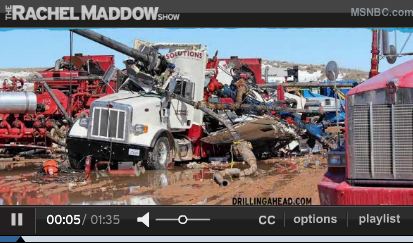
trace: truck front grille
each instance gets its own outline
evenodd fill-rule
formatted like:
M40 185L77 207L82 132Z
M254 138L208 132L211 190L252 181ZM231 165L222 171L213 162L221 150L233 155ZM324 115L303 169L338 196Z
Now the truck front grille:
M413 180L413 104L370 104L368 105L354 105L349 110L349 143L351 154L350 162L351 164L350 178L355 179L385 180L389 179L400 180Z
M91 136L95 137L111 139L120 140L124 140L126 135L126 130L125 132L126 124L126 111L117 109L101 107L93 107L91 130Z

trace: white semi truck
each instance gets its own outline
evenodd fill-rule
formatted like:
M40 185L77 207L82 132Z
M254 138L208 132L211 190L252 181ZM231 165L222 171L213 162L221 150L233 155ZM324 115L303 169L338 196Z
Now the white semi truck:
M275 110L296 112L300 110L286 107L277 107L277 101L272 105L265 104L258 93L247 88L247 80L240 78L236 81L237 91L234 104L206 104L204 100L204 88L215 72L206 68L208 59L206 48L199 44L151 44L137 40L132 48L89 30L71 30L76 33L127 55L133 59L126 60L126 77L117 93L105 96L92 102L89 116L77 120L72 127L66 140L69 160L73 168L83 168L86 158L96 161L105 161L116 166L118 162L139 162L148 169L166 169L174 162L187 161L208 156L201 143L201 138L204 145L230 144L236 142L232 145L233 153L240 156L251 167L243 171L235 170L237 175L250 175L256 170L256 160L251 147L264 150L275 149L299 137L295 130L288 125L270 116L262 117L247 113L238 118L236 113L232 114L244 123L233 124L234 122L228 114L241 108L256 111ZM221 155L229 152L229 147L214 147ZM103 76L103 81L112 79L113 68ZM260 104L243 103L247 97ZM205 137L204 130L211 132ZM214 111L221 111L221 115Z
M163 169L168 167L173 161L192 160L192 142L186 137L188 130L192 127L202 128L203 112L178 100L158 93L154 87L156 86L193 101L201 101L203 97L203 91L206 74L207 53L205 47L197 44L152 44L136 41L133 49L115 41L89 30L72 30L76 33L131 56L135 59L125 61L128 76L118 92L101 98L93 102L90 109L90 116L77 120L70 131L67 140L68 154L72 167L77 168L84 167L86 157L92 155L94 160L98 161L119 162L129 161L136 162L143 162L147 168L156 169ZM160 50L167 52L163 55L159 54ZM156 82L152 77L157 77Z

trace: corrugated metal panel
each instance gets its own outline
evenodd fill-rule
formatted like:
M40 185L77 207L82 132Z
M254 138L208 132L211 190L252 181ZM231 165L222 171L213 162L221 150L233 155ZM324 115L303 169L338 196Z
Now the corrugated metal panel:
M372 125L373 125L372 131L373 137L373 158L374 162L373 167L373 178L392 178L392 126L391 109L391 105L373 105L373 116L372 114L373 121Z
M101 107L95 107L93 111L92 118L92 131L91 136L95 137L111 139L124 140L126 134L125 130L126 126L126 111Z
M352 143L352 156L353 170L351 178L360 179L386 179L409 180L413 179L413 104L398 104L394 105L386 104L375 104L371 105L356 105L349 110L352 120L350 124L350 141Z
M402 105L395 105L395 121L396 121L394 129L395 137L395 147L396 151L395 155L396 169L396 178L401 179L405 178L409 179L413 179L413 104L406 104Z
M353 120L352 137L354 145L353 150L354 154L353 159L355 177L359 177L365 174L370 174L370 142L369 133L370 129L369 122L369 106L361 105L363 106L355 106L353 109Z

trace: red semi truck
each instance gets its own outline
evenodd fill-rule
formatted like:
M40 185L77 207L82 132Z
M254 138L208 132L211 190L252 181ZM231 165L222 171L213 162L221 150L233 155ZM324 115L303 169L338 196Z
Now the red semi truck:
M345 150L337 150L329 152L328 159L329 169L318 186L321 205L413 205L413 60L394 67L377 75L378 61L378 52L374 47L377 42L377 32L373 33L372 65L371 78L349 91L346 101L346 117Z

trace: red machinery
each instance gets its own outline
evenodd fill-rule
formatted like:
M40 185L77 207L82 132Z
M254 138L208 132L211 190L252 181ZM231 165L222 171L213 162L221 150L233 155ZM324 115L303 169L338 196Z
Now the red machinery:
M252 83L257 84L264 84L265 80L262 79L261 62L261 58L238 58L237 56L233 56L227 59L218 59L216 53L213 58L208 61L206 69L210 71L211 73L210 81L205 88L204 95L204 100L207 101L209 97L217 91L223 88L224 84L229 85L233 80L241 77L251 81ZM221 98L221 103L227 103L232 102L227 99ZM222 73L225 75L220 75Z
M229 85L233 80L241 77L249 80L257 84L262 84L266 82L262 79L261 66L261 59L257 58L239 58L235 56L228 59L219 59L216 52L214 57L208 60L206 67L207 72L210 76L210 78L204 89L204 101L208 101L210 97L220 91L224 88L224 84ZM198 158L203 158L207 157L206 152L208 145L206 144L201 144L200 139L204 136L202 127L194 124L188 131L187 137L192 141L193 147L193 155ZM233 99L229 97L219 97L219 103L234 103ZM223 76L219 75L221 71L225 75ZM220 76L225 80L219 80Z
M378 39L378 32L374 30L373 35L370 79L351 89L347 95L346 112L345 147L344 151L329 152L329 169L318 186L321 204L326 205L413 205L413 153L412 149L413 143L413 95L413 61L406 62L379 74L378 69L379 60Z
M74 56L65 56L61 59L57 60L55 67L39 72L41 77L33 79L33 92L25 91L20 91L25 83L23 79L11 77L11 85L4 82L2 90L0 93L0 147L13 148L42 148L50 146L52 141L60 144L71 119L81 116L83 113L87 114L90 106L93 101L98 98L116 92L116 81L111 81L106 85L101 78L108 69L114 65L114 57L111 55L91 55L84 56L78 53Z
M92 55L88 56L76 55L71 58L66 56L56 62L60 69L53 68L40 72L43 78L50 78L51 80L46 82L54 93L69 115L73 117L78 117L80 113L87 112L90 105L94 100L104 95L114 93L116 88L116 81L111 81L109 86L105 85L101 79L96 79L93 76L102 76L110 67L114 65L114 57L111 55ZM55 114L59 112L56 103L50 99L50 94L46 93L43 83L36 81L34 89L38 95L38 103L46 105L46 111L42 114ZM92 75L91 79L82 79L82 77L87 77ZM75 67L70 71L70 62ZM71 77L74 80L66 80Z

